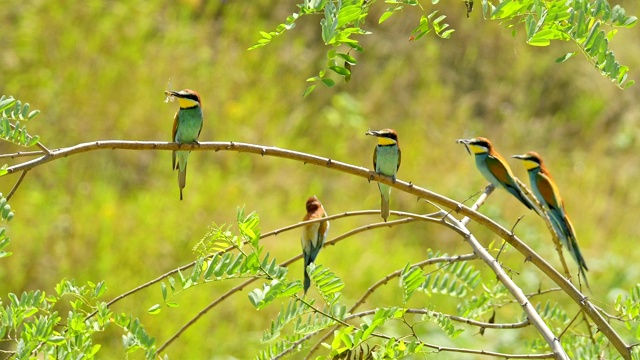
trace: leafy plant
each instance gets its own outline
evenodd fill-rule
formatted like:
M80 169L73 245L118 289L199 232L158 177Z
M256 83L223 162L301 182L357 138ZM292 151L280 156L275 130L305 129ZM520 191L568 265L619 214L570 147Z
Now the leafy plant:
M605 0L577 0L573 1L555 0L550 1L536 0L504 0L500 1L482 0L482 12L485 19L496 20L515 30L520 25L524 25L527 43L533 46L548 46L555 40L572 41L597 70L621 89L632 85L634 81L628 81L628 67L619 63L609 45L618 28L630 28L638 22L636 16L627 16L624 8L618 5L612 6ZM297 20L306 15L321 15L321 37L324 44L331 48L327 51L327 61L325 67L315 76L308 78L308 82L319 82L328 87L334 87L335 81L326 75L330 72L335 74L347 82L351 81L352 67L359 63L351 52L364 52L357 38L358 35L369 35L373 34L363 26L370 15L370 8L378 1L372 0L306 0L298 6L299 10L288 17L285 22L277 26L275 32L260 31L261 39L248 50L256 49L268 44L275 38L294 27ZM447 15L438 15L440 10L434 10L421 16L419 23L411 33L410 41L418 40L432 31L440 38L449 39L455 30L443 22ZM389 6L378 19L378 23L382 24L395 14L407 7L417 7L424 12L422 5L417 0L385 0ZM558 58L556 62L564 62L573 56L576 52L570 52ZM467 17L473 11L473 1L466 1ZM309 95L318 85L312 84L304 91L304 96ZM606 26L612 29L607 32L602 28ZM432 1L433 6L440 1Z

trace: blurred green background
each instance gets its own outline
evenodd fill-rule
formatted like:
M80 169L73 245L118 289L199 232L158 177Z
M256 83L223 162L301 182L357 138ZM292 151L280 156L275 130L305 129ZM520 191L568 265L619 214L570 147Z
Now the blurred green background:
M504 156L536 150L544 157L562 193L590 271L591 300L609 310L616 296L638 282L640 250L639 193L640 109L638 84L622 92L598 73L580 54L561 65L553 60L577 48L571 43L558 43L544 49L525 45L522 33L482 19L479 6L467 20L463 1L441 2L438 6L456 32L449 41L430 35L416 42L407 41L421 14L418 9L404 9L379 26L376 20L387 6L376 2L366 27L374 33L360 38L366 52L357 54L351 82L328 89L319 87L309 98L302 98L307 79L324 66L327 48L322 44L318 16L301 17L296 28L259 50L245 51L260 38L258 30L270 31L296 9L294 1L93 1L6 1L0 6L0 94L13 95L43 112L29 127L51 149L88 141L116 139L169 141L176 103L164 103L164 88L197 90L202 97L205 119L200 141L236 141L282 147L369 167L375 140L364 136L365 130L392 127L398 131L404 158L398 177L462 202L486 184L465 149L454 141L460 137L487 136ZM260 214L264 233L301 220L307 196L317 194L329 213L379 208L378 186L342 173L280 159L228 152L192 152L184 201L179 202L176 175L170 168L170 152L97 151L52 162L31 171L10 203L17 214L9 226L14 255L0 262L0 297L36 288L50 292L61 278L108 283L107 300L193 259L192 246L200 240L210 224L234 223L237 205ZM364 233L324 250L317 261L329 267L345 280L344 301L351 304L374 281L427 255L426 247L456 255L471 252L459 236L438 226L415 223L407 226ZM278 308L255 312L244 292L215 308L166 350L172 358L250 358L260 347L259 338ZM201 286L179 296L180 307L151 317L145 310L161 300L159 285L115 305L114 311L135 313L161 344L199 310L237 282ZM508 227L525 214L515 232L555 266L560 266L543 223L503 191L497 191L481 211ZM499 351L521 351L509 331L478 336L473 328L453 343L433 327L429 342ZM640 79L640 29L621 30L610 44L620 62L631 67L631 78ZM553 285L512 250L502 259L521 274L514 278L527 292ZM299 231L282 234L265 242L268 251L282 261L300 253ZM119 331L113 327L103 335L100 358L123 358ZM434 208L398 191L392 194L391 209L425 213ZM374 216L366 218L349 218L332 222L330 237L380 219ZM395 282L368 301L370 307L391 305L402 298ZM452 312L448 298L420 296L416 305ZM475 224L470 227L484 244L497 239ZM0 189L5 195L18 177L1 178ZM638 14L638 1L618 1L631 14ZM511 161L515 173L528 183L523 165ZM302 279L299 261L290 276ZM22 150L2 143L2 153ZM499 316L499 321L513 321L514 317Z

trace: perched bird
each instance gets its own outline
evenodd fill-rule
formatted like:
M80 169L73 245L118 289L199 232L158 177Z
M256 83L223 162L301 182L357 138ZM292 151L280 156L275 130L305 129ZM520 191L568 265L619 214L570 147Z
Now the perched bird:
M476 165L484 177L496 187L501 187L505 189L514 196L528 208L535 210L535 206L523 192L515 180L515 178L506 160L498 153L494 150L490 141L483 137L479 137L471 139L460 139L456 141L465 145L468 151L470 150L474 153Z
M511 156L523 161L528 172L532 190L535 196L548 213L552 226L558 237L567 248L578 265L580 273L584 280L587 287L589 287L585 272L588 268L578 246L574 228L564 208L564 204L557 187L551 175L545 166L541 157L535 152L532 151L525 154Z
M328 221L323 221L304 225L301 240L304 259L304 292L305 295L311 284L307 270L307 266L315 261L326 239L330 225ZM318 219L328 217L322 205L315 195L307 199L306 206L307 214L304 216L303 221Z
M177 98L180 106L180 108L175 115L172 132L172 141L180 144L187 143L197 143L203 124L203 115L200 96L195 91L188 89L178 91L165 91L165 95L173 98ZM186 184L186 178L187 162L190 151L185 151L179 150L172 153L172 170L178 170L178 183L180 191L180 200L183 200L183 189Z
M378 131L367 131L366 135L377 136L378 142L373 154L373 163L376 173L392 177L395 181L395 176L401 164L401 151L399 145L398 136L395 130L391 129L385 129ZM385 223L390 213L389 202L391 187L385 184L378 183L379 190L381 194L381 215Z

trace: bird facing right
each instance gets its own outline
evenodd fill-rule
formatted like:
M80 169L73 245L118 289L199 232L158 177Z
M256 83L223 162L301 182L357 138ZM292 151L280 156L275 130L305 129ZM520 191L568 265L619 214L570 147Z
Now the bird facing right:
M539 154L535 152L531 151L525 154L511 156L523 161L524 165L528 172L532 190L535 196L544 208L549 216L552 226L558 237L571 254L573 258L579 266L579 270L584 280L587 287L589 287L585 272L588 268L578 246L574 228L565 210L563 201L561 197L557 186Z

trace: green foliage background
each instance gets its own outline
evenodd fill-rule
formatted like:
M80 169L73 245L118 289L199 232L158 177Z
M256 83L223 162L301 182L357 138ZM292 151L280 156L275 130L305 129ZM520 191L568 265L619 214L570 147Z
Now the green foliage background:
M477 8L467 20L463 1L441 2L437 6L456 30L449 41L431 35L408 41L421 13L414 9L403 10L379 26L373 20L364 26L375 33L360 38L366 52L358 54L351 81L301 97L308 84L304 81L325 65L326 51L320 40L318 17L302 18L297 27L260 50L246 51L259 37L258 31L272 29L295 9L293 1L153 1L133 3L114 1L6 1L0 7L0 94L13 95L44 112L30 127L50 149L98 139L169 140L176 103L164 104L164 89L193 88L201 94L206 117L201 141L237 141L277 146L370 167L374 141L363 134L369 128L395 127L400 136L404 159L398 177L462 201L486 185L468 154L454 139L486 135L504 156L536 149L547 161L575 224L584 256L590 268L591 300L606 307L619 293L638 283L640 250L635 244L640 236L638 178L640 174L640 88L636 85L622 92L596 72L580 55L559 66L554 60L575 47L569 43L540 48L525 45L521 28L514 34L497 23L483 20ZM35 289L50 291L61 278L72 278L79 282L106 280L109 299L194 258L191 250L212 223L234 223L237 205L259 213L266 232L301 220L307 196L317 194L330 214L380 206L377 186L329 170L278 159L233 153L198 152L191 154L185 200L180 203L175 173L170 171L170 152L100 151L50 163L31 172L11 202L16 215L9 227L14 255L1 261L0 296ZM427 248L450 253L470 252L459 236L438 227L415 223L408 226L362 234L322 252L318 260L346 281L345 300L356 298L372 282L427 255ZM245 359L257 352L261 331L278 309L253 310L244 293L214 309L167 350L174 357L223 358L222 353ZM196 288L179 297L181 308L164 310L160 316L147 315L146 309L161 300L159 285L117 305L114 310L138 313L148 331L162 342L199 310L234 284ZM559 264L543 223L504 192L496 192L482 211L509 226L526 213L516 232L554 265ZM637 80L640 73L640 27L620 31L611 45L619 61L631 67L630 76ZM506 262L522 274L515 279L528 291L551 286L513 252ZM279 235L264 244L281 261L300 253L298 232ZM493 340L489 330L482 340L470 333L456 340L459 347L495 341L494 350L513 350L513 340L503 332ZM392 194L392 208L416 212L432 211L430 206L411 197ZM121 358L120 333L106 332L100 358ZM347 218L332 223L331 236L379 218ZM374 296L375 305L388 306L402 299L400 290ZM632 15L640 10L636 0L618 2ZM6 194L17 177L0 178L0 189ZM439 297L421 305L450 311ZM488 244L493 238L476 226L477 237ZM526 180L524 168L513 162L515 174ZM381 3L371 8L376 20L385 8ZM450 342L436 331L432 342ZM1 152L17 151L2 143ZM299 262L291 271L303 275Z

